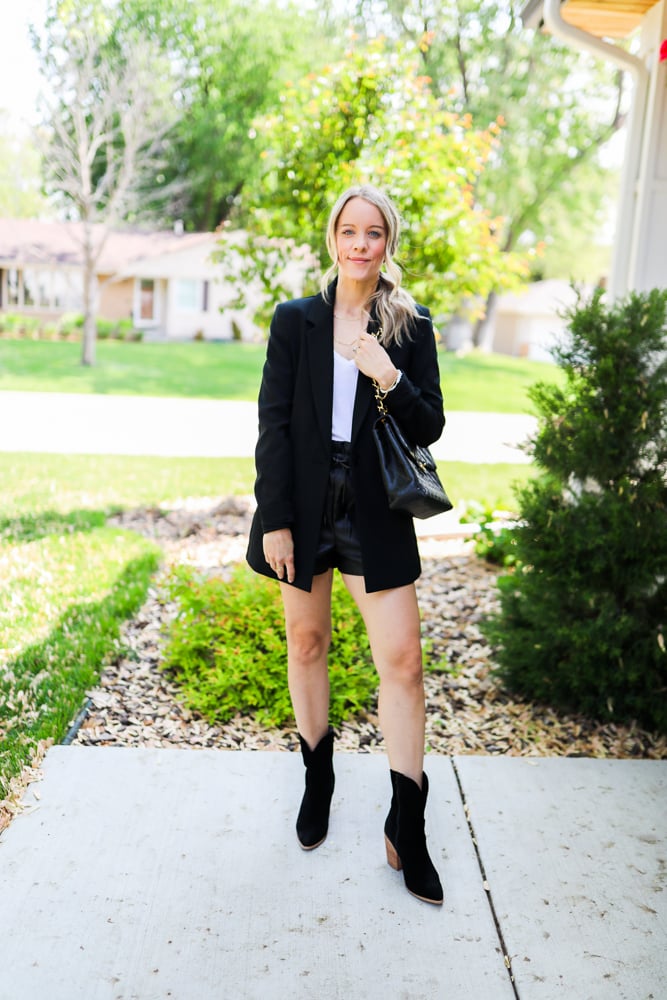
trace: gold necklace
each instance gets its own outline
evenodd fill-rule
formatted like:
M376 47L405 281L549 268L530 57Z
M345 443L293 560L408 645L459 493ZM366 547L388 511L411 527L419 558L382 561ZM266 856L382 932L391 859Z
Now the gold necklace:
M348 341L342 341L339 337L334 336L334 341L342 346L346 346L348 347L358 342L358 338L354 338L352 341L346 342Z
M348 322L361 322L364 318L363 313L356 317L347 317L340 314L336 314L334 311L334 317L343 321Z

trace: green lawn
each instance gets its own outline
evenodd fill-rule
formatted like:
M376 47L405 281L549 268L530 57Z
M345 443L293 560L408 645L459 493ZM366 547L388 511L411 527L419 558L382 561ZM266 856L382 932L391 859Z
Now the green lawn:
M0 541L32 535L41 530L38 525L52 518L58 523L67 517L77 530L103 524L105 517L114 511L171 502L186 496L209 497L251 494L254 480L254 466L252 458L177 458L100 455L96 456L0 453L0 480L3 484L0 500ZM514 504L512 483L526 481L533 471L530 465L497 464L481 465L456 462L440 462L438 466L449 493L457 505L471 500L510 510Z
M174 397L191 397L254 401L257 395L266 345L231 342L196 342L165 344L100 341L97 346L97 363L92 369L80 365L80 347L79 343L21 340L0 340L0 390L117 394ZM555 365L498 355L475 353L460 357L440 350L443 393L447 410L522 413L531 410L526 389L537 381L553 381L562 377Z

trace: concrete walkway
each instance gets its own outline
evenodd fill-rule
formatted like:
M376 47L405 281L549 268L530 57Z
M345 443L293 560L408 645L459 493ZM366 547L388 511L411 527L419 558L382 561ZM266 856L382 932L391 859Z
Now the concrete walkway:
M0 451L17 451L57 453L229 457L253 456L257 432L257 411L255 403L208 400L123 396L45 393L0 392ZM530 459L518 446L535 430L535 419L526 415L451 412L447 414L447 426L441 439L432 449L437 460L481 463L525 463Z
M446 889L442 909L415 901L385 862L382 831L390 790L384 756L337 754L337 789L329 837L319 850L305 853L296 844L293 827L304 778L297 753L56 747L46 757L43 781L27 790L28 809L0 836L0 1000L410 1000L665 1000L667 993L667 762L430 756L426 765L431 784L427 828L430 846Z

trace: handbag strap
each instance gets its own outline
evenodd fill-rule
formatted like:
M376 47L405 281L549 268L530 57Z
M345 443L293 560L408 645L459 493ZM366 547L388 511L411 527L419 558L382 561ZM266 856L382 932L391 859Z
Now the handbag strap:
M387 416L388 412L384 403L384 396L378 381L373 378L372 382L374 389L375 398L379 414L382 418ZM376 339L380 339L383 332L381 325L372 335Z
M380 386L378 380L373 380L374 393L376 402L380 417L386 417L388 414Z

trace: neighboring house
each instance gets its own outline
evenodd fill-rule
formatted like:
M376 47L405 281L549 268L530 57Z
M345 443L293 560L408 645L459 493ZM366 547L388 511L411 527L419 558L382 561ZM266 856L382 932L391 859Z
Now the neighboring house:
M552 352L555 347L563 343L567 328L566 312L577 303L577 292L568 282L557 280L547 280L531 283L518 293L509 293L499 296L496 305L492 346L494 352L544 361L554 361ZM582 288L581 292L586 296L591 290Z
M582 48L630 72L634 82L631 114L627 129L624 167L612 266L608 287L612 297L624 296L630 290L646 291L654 287L667 287L667 89L667 62L660 59L661 45L667 38L667 0L529 0L521 14L525 25L551 32L575 48ZM637 55L613 40L624 40L638 30Z
M98 316L113 320L130 318L136 328L152 339L190 339L197 335L209 339L227 339L233 336L233 324L245 339L255 334L250 308L242 311L225 308L233 293L225 284L221 265L210 260L220 238L216 233L184 233L177 231L153 233L111 230L108 234L97 264L98 292ZM65 314L83 311L83 275L82 228L80 224L0 219L0 312L18 312L54 320ZM96 239L105 235L104 227L94 227Z
M568 327L567 312L576 305L578 292L588 299L592 291L592 287L580 286L577 291L568 281L552 279L527 284L516 292L499 295L495 304L493 317L485 347L495 353L544 361L554 361L553 352L554 348L564 343ZM460 316L455 316L443 331L444 342L449 350L465 353L473 348L473 323Z

